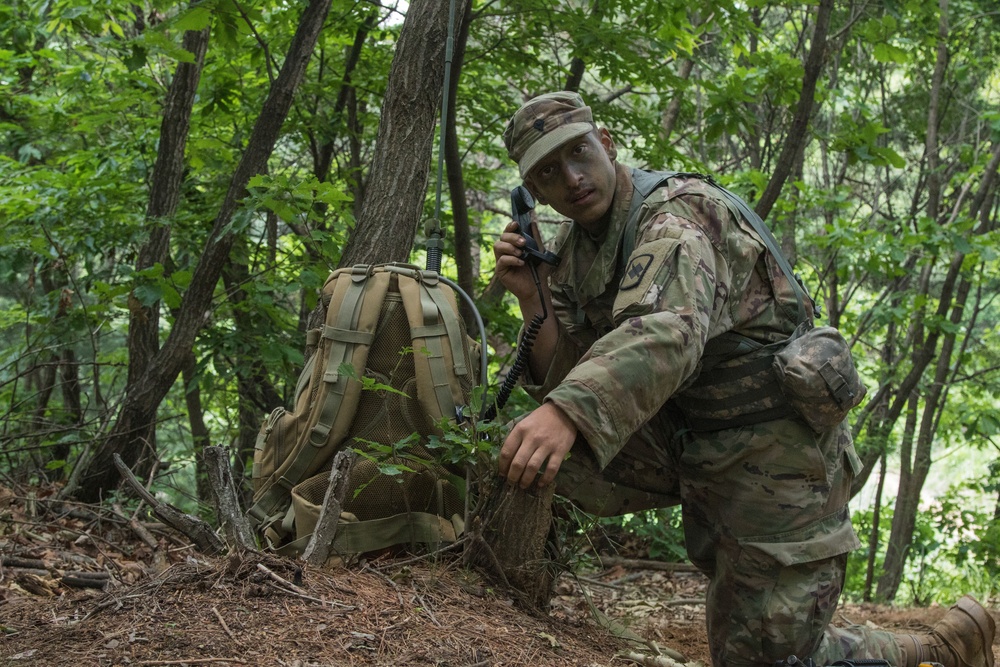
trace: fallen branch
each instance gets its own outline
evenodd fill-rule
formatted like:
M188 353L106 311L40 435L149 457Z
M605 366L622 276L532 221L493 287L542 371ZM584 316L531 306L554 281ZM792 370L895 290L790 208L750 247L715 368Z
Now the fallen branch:
M116 514L127 522L130 528L137 537L154 551L159 550L159 545L157 541L147 529L135 518L128 518L120 504L114 502L111 507Z
M110 575L105 572L75 572L71 573L66 573L60 578L60 582L65 585L76 588L92 588L102 590L106 587L110 580Z
M23 558L12 556L3 556L0 560L0 564L7 567L28 569L47 570L47 565L40 559Z
M257 568L281 586L273 586L277 589L287 594L302 598L307 600L338 607L345 611L354 610L356 607L333 601L326 600L308 595L305 590L295 584L284 579L262 564L258 563Z
M210 664L219 662L241 664L247 664L244 660L236 658L195 658L187 659L159 660L141 661L134 664L139 665L147 665L151 666L156 665L162 666L171 665L185 665Z
M683 667L683 664L663 655L655 656L629 652L630 653L620 654L617 657L627 660L646 667Z
M687 563L666 562L642 559L630 559L618 557L604 556L600 556L599 559L603 567L606 569L616 566L632 569L641 569L665 571L678 572L700 572L695 565Z
M117 453L113 455L114 464L123 478L133 489L153 510L154 514L170 526L188 537L201 552L210 555L218 554L224 551L225 545L208 524L200 519L184 513L171 505L157 500L136 478Z
M224 619L218 611L216 607L212 607L212 611L218 620L221 626L229 638L235 640L235 638Z

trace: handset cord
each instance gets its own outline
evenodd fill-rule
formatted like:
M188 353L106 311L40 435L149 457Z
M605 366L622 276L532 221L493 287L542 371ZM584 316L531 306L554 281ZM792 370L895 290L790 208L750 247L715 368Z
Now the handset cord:
M542 325L547 318L548 313L537 268L537 261L528 261L542 307L541 313L536 313L530 322L526 326L522 335L514 361L498 393L495 401L487 410L484 415L485 421L492 421L496 416L499 410L503 408L521 376L527 366L533 345Z

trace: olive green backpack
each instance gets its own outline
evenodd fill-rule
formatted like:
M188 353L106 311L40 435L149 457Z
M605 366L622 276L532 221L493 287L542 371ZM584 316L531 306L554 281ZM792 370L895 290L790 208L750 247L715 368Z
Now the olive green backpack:
M298 379L291 411L279 406L266 419L257 438L253 467L253 505L247 513L267 548L285 555L299 555L306 547L318 520L335 454L347 447L360 452L350 472L347 494L330 554L342 556L370 552L393 546L454 542L462 532L463 492L457 472L434 462L426 447L428 436L440 433L440 419L453 418L467 405L476 380L474 362L479 353L466 332L453 287L436 273L400 263L339 269L328 277L321 294L327 309L324 325L307 333L307 347L317 345ZM404 441L408 444L386 455L387 448ZM372 378L366 390L360 378Z

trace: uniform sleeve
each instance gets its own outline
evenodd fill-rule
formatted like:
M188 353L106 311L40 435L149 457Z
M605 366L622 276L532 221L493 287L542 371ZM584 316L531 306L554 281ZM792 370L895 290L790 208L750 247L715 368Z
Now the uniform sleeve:
M689 204L679 207L666 205L641 224L644 230L641 241L627 262L614 305L616 328L596 341L560 384L546 396L567 414L589 443L601 467L608 464L635 430L650 419L696 370L712 325L726 307L729 264L701 224L694 224ZM712 207L711 215L721 214L714 203L701 201L695 205Z

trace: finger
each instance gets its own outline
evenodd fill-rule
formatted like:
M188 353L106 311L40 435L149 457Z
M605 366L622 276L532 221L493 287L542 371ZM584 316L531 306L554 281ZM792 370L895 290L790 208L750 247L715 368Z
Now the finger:
M515 249L515 254L520 251L517 250L525 245L525 239L520 233L504 233L499 238L495 245L505 245L511 248Z
M538 481L538 487L543 488L552 483L555 478L563 460L563 457L554 453L547 460L545 470L544 472Z
M518 257L522 254L522 249L524 245L524 239L520 235L514 234L504 234L493 244L494 255L498 258L502 256L507 255Z
M536 446L528 440L522 440L518 449L511 461L507 474L507 480L511 485L522 484L527 472L527 468L536 450ZM528 485L534 478L533 473L528 479Z
M520 447L522 437L519 431L515 428L510 432L505 440L500 452L499 459L499 472L502 477L507 477L511 463Z
M539 472L544 464L548 454L542 447L535 450L525 466L524 472L520 478L520 486L523 490L528 488L535 482Z

